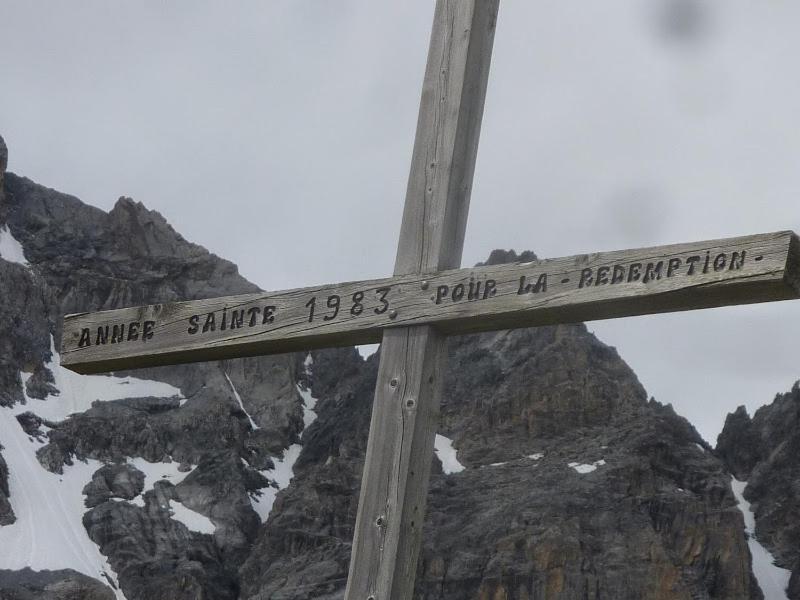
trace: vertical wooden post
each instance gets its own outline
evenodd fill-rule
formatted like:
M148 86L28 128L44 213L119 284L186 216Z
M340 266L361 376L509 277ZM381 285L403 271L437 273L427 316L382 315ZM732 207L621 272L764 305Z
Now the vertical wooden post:
M446 351L446 339L428 325L387 330L384 334L346 593L346 600L407 600L412 596L423 525ZM437 0L394 275L431 272L460 266L466 224L499 0Z

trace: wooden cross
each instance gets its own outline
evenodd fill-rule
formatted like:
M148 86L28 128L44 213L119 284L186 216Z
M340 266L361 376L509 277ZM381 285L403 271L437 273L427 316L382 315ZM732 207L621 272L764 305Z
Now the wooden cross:
M382 279L71 315L64 318L61 364L81 374L383 341L346 594L347 600L397 600L411 598L422 532L445 359L446 335L780 300L800 297L800 241L791 231L660 247L600 253L524 263L459 269L499 0L437 0L394 276Z

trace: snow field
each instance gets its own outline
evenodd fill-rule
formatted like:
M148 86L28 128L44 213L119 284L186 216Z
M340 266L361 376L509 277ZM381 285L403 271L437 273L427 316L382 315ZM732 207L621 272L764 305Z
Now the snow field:
M755 517L749 502L744 498L743 493L747 483L731 477L731 486L739 508L743 515L745 523L745 530L748 540L748 544L752 557L752 564L753 572L764 596L765 600L789 600L786 592L789 582L791 571L781 568L774 564L774 558L771 554L755 537Z
M6 261L20 264L26 267L30 267L25 257L22 245L15 239L5 224L0 230L0 257Z
M37 570L71 569L104 582L117 582L116 575L98 548L89 538L81 520L86 510L82 490L102 463L92 460L65 467L63 475L52 473L43 468L36 458L36 451L45 444L27 436L16 419L17 414L30 411L50 421L62 421L69 415L87 410L95 400L106 401L139 396L180 397L180 390L167 384L128 377L98 376L82 376L63 369L51 338L52 360L47 366L54 376L56 387L60 393L43 400L28 398L25 385L32 374L21 372L22 390L26 403L9 408L0 408L0 441L4 447L2 453L9 468L10 501L17 519L14 524L0 528L0 569L18 570L27 567ZM115 589L117 600L125 600L121 590Z

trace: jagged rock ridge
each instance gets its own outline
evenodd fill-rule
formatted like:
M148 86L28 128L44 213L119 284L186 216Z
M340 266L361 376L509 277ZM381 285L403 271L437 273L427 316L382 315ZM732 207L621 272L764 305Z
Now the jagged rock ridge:
M756 519L756 537L775 557L779 566L791 571L788 593L790 599L800 599L800 381L787 393L777 395L771 404L758 409L751 419L743 405L727 417L724 428L718 439L716 450L736 478L748 483L743 495L750 503Z

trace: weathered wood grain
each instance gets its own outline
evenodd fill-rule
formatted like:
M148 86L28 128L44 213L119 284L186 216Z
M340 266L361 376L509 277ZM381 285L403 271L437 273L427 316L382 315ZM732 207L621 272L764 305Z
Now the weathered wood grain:
M566 257L519 264L478 267L290 290L80 314L65 317L62 341L62 365L77 372L86 373L282 352L330 346L378 342L385 328L416 325L433 325L442 333L451 334L590 320L798 298L798 241L790 231L727 239ZM341 299L338 314L327 304L334 295ZM213 313L215 330L203 331ZM313 320L309 321L311 298L316 298ZM521 277L530 290L519 294ZM580 282L587 268L593 280ZM653 278L646 277L648 264L653 266ZM231 315L236 312L236 327L231 328ZM273 307L264 323L265 307ZM360 305L352 301L363 293ZM80 348L81 337L90 344Z
M447 338L430 326L414 326L387 330L384 334L345 599L406 600L412 597L422 534L447 346ZM435 12L394 273L398 277L458 268L461 258L499 0L438 0ZM399 308L390 308L390 319L402 320ZM422 286L417 282L416 290L427 292Z

